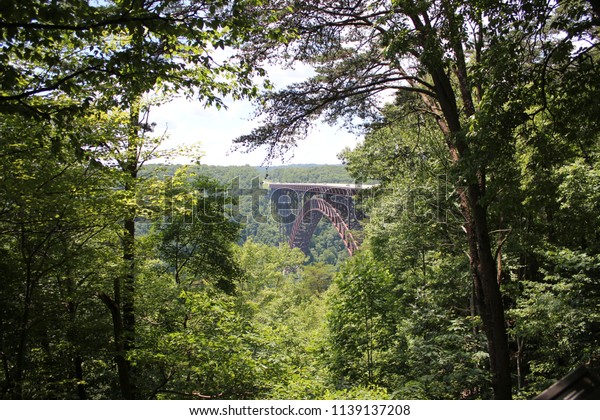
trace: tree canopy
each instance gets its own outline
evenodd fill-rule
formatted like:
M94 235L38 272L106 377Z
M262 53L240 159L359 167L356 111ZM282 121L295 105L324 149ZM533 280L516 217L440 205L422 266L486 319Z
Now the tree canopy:
M0 28L2 35L0 102L3 112L26 112L43 115L54 114L65 107L70 113L75 109L92 105L105 107L130 106L132 99L146 92L166 94L183 94L190 98L196 97L211 105L220 105L225 94L236 97L249 96L257 91L251 78L257 74L263 74L261 69L230 59L225 51L240 43L251 29L252 23L240 12L245 6L245 2L212 1L192 2L177 0L157 1L135 0L96 2L83 0L50 2L42 1L21 2L17 5L5 0L0 7Z
M358 116L372 126L390 121L390 115L381 113L383 95L394 95L400 107L394 121L404 121L410 113L435 122L444 141L465 232L477 308L487 338L494 391L497 398L511 398L510 364L504 310L490 233L490 207L497 199L492 190L508 187L504 184L494 185L496 173L516 158L516 130L536 130L540 116L558 126L565 136L578 137L579 129L564 124L565 113L556 114L554 106L565 111L583 99L587 109L597 109L598 77L593 63L597 53L597 15L590 2L524 2L382 1L366 0L353 3L289 2L276 22L265 22L266 27L276 27L289 37L286 43L277 43L259 35L254 36L247 47L247 57L261 62L270 58L286 62L302 61L314 65L318 74L309 80L264 95L261 113L264 123L251 133L235 140L251 149L267 144L270 153L283 152L300 140L318 117L330 121L342 120L351 126ZM595 127L598 113L591 115L584 112L573 118L592 118L585 127ZM265 2L256 9L258 13L276 7L275 3ZM548 145L538 135L528 137L539 142L537 147ZM590 141L598 141L595 130Z

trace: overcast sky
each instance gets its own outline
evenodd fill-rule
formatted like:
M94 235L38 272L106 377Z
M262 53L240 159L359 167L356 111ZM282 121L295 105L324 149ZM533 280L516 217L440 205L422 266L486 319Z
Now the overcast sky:
M205 108L196 102L190 102L180 98L153 110L149 118L158 124L154 132L161 133L166 130L169 139L164 146L171 147L199 142L204 153L201 163L213 165L261 165L268 153L264 148L249 154L231 151L232 140L241 135L249 133L257 124L250 120L253 109L249 101L227 102L228 109ZM345 146L353 147L359 139L341 128L331 127L325 124L318 124L307 139L299 143L297 148L287 156L286 163L305 163L336 164L340 163L336 156ZM312 74L311 68L301 68L293 70L270 69L269 75L275 86L280 88L290 83L304 80ZM281 164L279 160L272 163L276 165Z

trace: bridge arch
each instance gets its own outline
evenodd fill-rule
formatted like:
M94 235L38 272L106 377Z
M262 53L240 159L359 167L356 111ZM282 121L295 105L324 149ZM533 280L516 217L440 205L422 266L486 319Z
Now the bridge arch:
M304 202L301 210L298 214L290 232L289 244L292 248L296 247L301 248L303 252L307 253L309 243L318 223L323 215L332 223L338 233L344 244L346 249L351 257L358 249L358 243L354 237L348 225L335 207L328 201L317 196L314 196Z
M357 195L373 187L373 185L339 184L283 183L270 183L268 185L270 196L272 213L279 222L283 234L288 235L290 248L299 248L308 255L310 241L318 223L325 216L332 223L343 242L347 251L352 256L358 249L360 245L360 238L355 235L355 231L362 229L361 222L366 215L356 207L355 199ZM288 196L284 200L283 196Z

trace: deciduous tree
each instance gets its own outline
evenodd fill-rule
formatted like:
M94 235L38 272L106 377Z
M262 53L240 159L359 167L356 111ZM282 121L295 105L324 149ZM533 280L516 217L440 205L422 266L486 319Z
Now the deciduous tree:
M330 122L341 120L352 126L357 116L376 123L380 118L382 95L395 94L404 102L407 98L418 99L409 110L434 119L445 142L447 158L453 164L453 182L462 215L478 313L482 320L487 339L495 398L511 398L511 375L504 309L498 281L498 273L490 231L489 206L493 200L488 187L494 170L512 157L514 130L532 118L531 98L541 98L540 107L548 110L548 74L555 72L581 71L598 44L589 3L550 3L535 0L523 2L464 2L448 0L427 2L366 0L357 2L267 2L255 9L257 14L276 9L279 19L264 22L265 27L276 28L289 37L285 45L256 34L248 48L248 58L256 60L278 59L287 63L301 61L314 65L317 75L308 80L264 96L259 113L264 123L250 134L240 137L237 142L250 148L267 146L271 154L287 150L303 137L318 117ZM596 71L589 69L583 72L591 77ZM567 79L555 87L564 86Z

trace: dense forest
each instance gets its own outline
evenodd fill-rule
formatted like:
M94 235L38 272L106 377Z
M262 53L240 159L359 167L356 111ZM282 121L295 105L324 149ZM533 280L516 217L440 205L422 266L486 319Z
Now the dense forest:
M355 182L343 165L318 165L310 164L263 167L198 165L194 167L175 165L164 166L152 164L142 171L171 183L179 170L183 179L190 183L197 177L202 177L217 181L212 187L233 201L226 210L227 218L240 224L241 229L238 243L242 244L250 238L264 244L275 246L288 241L271 201L267 183L336 183L345 184ZM318 225L312 238L308 255L309 263L320 262L336 265L348 256L337 232L327 220L323 218Z
M530 399L579 365L600 373L600 7L588 0L427 1L153 0L33 0L0 2L0 399ZM339 151L343 166L222 167L201 165L201 154L195 148L163 149L165 134L156 132L152 112L178 95L224 111L228 100L254 100L260 126L233 141L238 149L263 149L267 160L286 156L317 122L340 123L364 136L357 148ZM308 255L289 247L277 218L273 214L264 182L377 183L359 205L364 214L360 251L349 257L335 229L323 218L314 234ZM298 63L311 65L316 71L308 80L275 90L267 69ZM193 164L171 164L184 158Z

